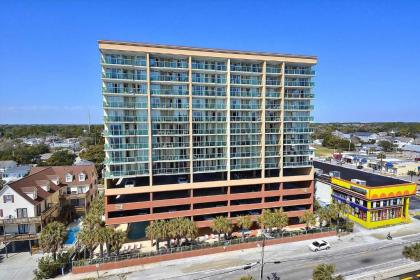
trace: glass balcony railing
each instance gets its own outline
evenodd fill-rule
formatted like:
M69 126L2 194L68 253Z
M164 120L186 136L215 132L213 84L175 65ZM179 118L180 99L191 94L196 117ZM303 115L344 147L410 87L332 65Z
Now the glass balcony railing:
M226 153L209 153L207 154L195 154L193 155L193 159L206 159L221 158L225 158L227 157Z
M104 93L110 93L119 94L117 93L126 94L146 94L147 92L146 88L131 88L113 87L106 87L102 89L103 94Z
M189 109L189 103L175 103L177 102L170 103L152 102L152 104L151 104L153 109Z
M269 74L280 74L281 72L281 67L279 66L266 66L266 73Z
M187 116L153 116L152 119L153 122L187 122L189 121L189 117Z
M145 58L139 59L127 59L111 57L105 57L105 59L101 61L106 64L121 65L141 66L146 66L146 60Z
M278 168L280 167L280 163L267 163L266 161L265 166L266 169Z
M193 109L226 109L226 104L208 103L207 104L201 103L193 103Z
M198 142L194 142L193 145L195 147L206 147L223 146L227 146L226 141L202 141Z
M171 89L151 89L151 95L169 95L184 96L188 96L189 94L188 90L180 90L182 91Z
M232 129L231 127L231 131L230 129L231 134L257 134L261 133L261 129L245 129L247 128L241 129Z
M226 82L226 78L218 77L201 77L193 76L192 78L192 82L195 83L204 83L221 84L225 84Z
M281 117L279 116L266 116L265 119L266 122L279 122L281 121Z
M241 117L231 116L231 122L260 122L261 120L261 118L259 117L253 117L243 116Z
M291 144L311 144L312 142L311 140L307 139L284 139L283 143L286 145Z
M193 167L193 171L196 172L204 172L213 171L226 170L226 165L213 165L211 166L197 166Z
M226 64L212 63L203 63L192 61L192 69L195 70L205 70L222 71L226 71Z
M105 130L104 132L104 136L143 136L141 135L147 136L148 134L148 130L144 129L145 130L124 130L126 131L120 130L111 130L113 131Z
M171 174L185 174L190 172L188 167L184 168L153 168L153 173L154 175Z
M257 79L249 79L243 78L239 79L231 78L231 83L235 85L261 85L261 80Z
M302 162L284 162L283 167L306 167L311 166L313 165L312 161L304 161Z
M284 121L287 122L310 122L314 120L314 118L310 116L284 116Z
M313 110L314 108L314 106L312 105L296 105L298 106L292 105L285 105L284 108L284 110L288 110L292 111L297 110Z
M105 159L105 164L120 164L127 163L144 162L148 162L148 157L146 156L142 156L138 157L125 157L113 158L109 158Z
M268 151L266 150L265 152L265 156L268 157L273 157L271 156L279 157L280 155L280 151Z
M105 122L147 122L147 116L105 116L104 119Z
M310 69L290 69L286 68L285 70L285 74L288 75L315 75L315 71Z
M309 150L299 150L297 151L284 151L283 155L284 154L286 156L293 156L308 155L312 155L313 153L313 151Z
M241 72L254 72L258 73L262 72L262 68L261 66L253 65L237 65L233 64L230 66L230 70L232 71Z
M285 93L284 95L285 99L311 99L315 97L315 95L311 93Z
M236 104L232 103L231 105L231 109L234 110L246 110L261 109L261 105L259 104Z
M153 135L184 135L189 134L189 130L187 129L153 129Z
M193 132L193 134L200 134L205 135L210 134L226 134L226 129L194 129Z
M231 170L235 170L248 169L259 169L261 168L261 164L259 163L250 163L246 164L244 163L240 163L242 164L237 164L231 165Z
M103 105L104 108L120 108L139 109L146 109L147 107L147 103L143 102L136 103L126 102L104 102Z
M248 91L235 91L231 90L231 96L240 97L261 97L261 96L260 92Z
M193 88L193 96L226 96L226 91L207 90L197 90Z
M281 110L281 104L266 104L266 106L265 106L267 110Z
M188 76L172 75L151 75L150 79L152 80L150 81L156 81L173 82L188 82Z
M226 116L193 116L193 121L200 122L225 122L226 120Z
M281 96L280 92L275 92L267 91L266 93L266 97L271 98L280 98Z
M142 74L124 73L111 73L107 72L109 73L104 73L103 78L112 79L131 80L147 81L146 80L146 74Z
M189 159L189 155L154 155L153 157L153 161L174 161L185 160Z
M188 62L186 61L155 61L149 66L152 68L158 67L161 68L188 68Z
M314 130L311 128L284 128L284 133L287 134L304 133L312 133Z
M277 134L281 132L280 128L266 128L265 131L266 134Z
M162 148L162 149L173 148L182 148L189 147L189 141L184 141L186 142L170 142L172 143L164 142L158 142L160 143L155 142L152 144L153 148L153 149L157 149Z
M231 153L231 158L240 158L257 157L261 157L261 152L243 152L241 153Z
M134 143L130 144L105 144L104 146L105 150L119 150L136 149L144 149L148 148L148 144L146 143Z
M279 80L266 80L266 85L269 86L279 86L281 85L281 81Z
M310 87L314 86L314 82L304 81L285 81L285 86L288 87Z
M231 140L231 146L246 146L257 145L261 145L261 144L260 140L240 140L234 141L236 140Z
M141 175L145 175L149 174L148 169L137 169L135 170L116 171L107 171L105 172L105 176L106 178L119 177L132 176Z

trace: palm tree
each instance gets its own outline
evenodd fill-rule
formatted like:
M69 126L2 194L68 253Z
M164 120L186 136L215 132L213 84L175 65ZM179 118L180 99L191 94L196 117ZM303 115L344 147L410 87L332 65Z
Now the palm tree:
M109 256L111 252L111 248L112 238L114 234L115 230L113 227L104 227L105 231L105 242L107 253L108 257Z
M40 240L40 246L44 252L48 252L53 254L53 257L55 261L56 259L56 254L59 248L61 248L67 235L65 226L62 223L55 221L46 225L43 229L41 233Z
M377 159L380 159L380 172L382 172L383 166L383 161L386 157L386 154L382 152L377 155Z
M92 258L93 256L93 250L98 243L95 237L97 230L94 228L87 227L83 227L80 232L79 232L77 237L79 242L85 247L85 259L86 257L86 249L89 253L89 257Z
M313 280L343 280L344 278L343 276L339 275L335 277L333 275L335 271L335 266L331 264L319 264L313 271Z
M416 243L414 244L409 246L405 246L402 253L404 257L408 258L416 262L419 262L420 260L420 243Z
M413 176L416 176L417 174L415 171L411 170L410 169L407 173L408 176L410 176L410 181L413 181Z
M188 239L188 238L192 240L196 238L198 235L198 229L195 223L190 219L184 218L183 224L184 232L184 237Z
M277 209L272 212L274 224L272 225L275 227L279 230L282 231L284 227L286 227L288 224L288 217L286 213L284 212L282 208L278 209Z
M94 237L95 241L99 244L100 252L100 256L102 259L103 255L103 251L104 253L103 247L104 243L106 243L108 239L108 235L107 237L109 231L108 231L107 227L103 226L99 227L96 227L94 230Z
M120 230L114 230L114 231L111 237L111 250L112 250L116 253L117 257L121 248L125 241L126 237L126 233Z
M257 219L259 226L264 229L269 229L270 233L271 231L271 230L274 226L275 222L274 221L274 217L272 213L269 209L264 209L263 208L262 213Z
M153 244L153 239L157 240L156 241L156 250L159 251L159 244L160 240L164 239L167 235L165 232L167 228L166 221L164 220L159 220L152 222L146 229L146 235L151 241Z
M351 206L345 203L338 203L336 202L330 205L331 216L335 218L336 220L337 230L339 230L339 224L340 218L343 218L347 216L352 210Z
M225 240L227 238L227 234L231 232L232 230L232 224L230 220L225 217L221 216L217 216L213 221L213 223L211 227L213 231L217 233L218 235L218 241L220 241L220 235L222 232L225 236Z
M324 224L324 221L326 225L327 225L331 224L332 214L332 212L330 207L326 207L318 209L317 213L316 213L318 217L320 226L321 228Z
M243 240L244 238L244 231L250 229L252 227L253 223L251 216L247 215L245 216L239 216L237 222L238 227L242 228L241 229L242 237Z
M301 223L305 223L305 226L307 230L312 226L316 224L316 218L315 214L311 211L307 210L307 212L306 210L300 218L299 216L299 220Z

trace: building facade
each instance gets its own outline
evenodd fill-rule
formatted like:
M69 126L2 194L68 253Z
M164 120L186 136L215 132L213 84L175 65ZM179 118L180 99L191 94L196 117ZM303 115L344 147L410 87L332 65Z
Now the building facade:
M314 72L312 68L317 62L316 57L169 46L107 41L98 41L101 54L106 160L106 224L141 222L178 217L188 217L195 221L199 227L208 227L215 216L236 217L243 214L259 215L264 208L284 208L293 224L305 210L311 210L313 205L313 183L312 152L309 148L312 118L313 80Z
M351 213L347 214L350 219L367 228L374 228L410 222L409 209L410 197L416 196L416 184L410 182L357 170L320 162L315 162L315 167L323 171L325 175L321 176L319 179L321 183L328 183L331 187L331 198L333 202L340 203L347 203L351 208Z

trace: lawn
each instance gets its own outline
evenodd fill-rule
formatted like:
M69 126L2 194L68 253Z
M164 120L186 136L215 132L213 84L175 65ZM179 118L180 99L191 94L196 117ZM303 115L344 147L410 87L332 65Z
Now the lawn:
M318 145L314 145L315 151L315 156L318 157L330 157L334 153L334 149L332 149Z

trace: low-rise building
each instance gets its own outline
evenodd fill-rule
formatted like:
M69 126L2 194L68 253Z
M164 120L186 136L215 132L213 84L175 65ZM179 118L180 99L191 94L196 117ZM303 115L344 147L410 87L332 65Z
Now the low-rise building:
M59 218L63 220L72 219L85 213L89 207L91 202L97 194L97 186L98 180L95 165L84 165L82 166L65 166L43 167L33 167L29 175L17 181L8 184L0 190L0 236L4 242L28 240L38 240L40 232L43 226L51 221Z
M402 180L362 171L360 170L330 164L324 162L314 161L314 167L323 171L324 176L317 178L321 181L330 185L332 190L331 199L335 202L348 204L351 208L351 213L348 214L348 218L367 228L374 228L410 222L408 210L409 209L410 197L416 195L416 184Z
M10 168L2 172L0 172L0 179L1 179L7 183L8 182L16 181L20 179L21 179L29 173L32 167L31 165L19 165L21 166L16 166L12 168Z

